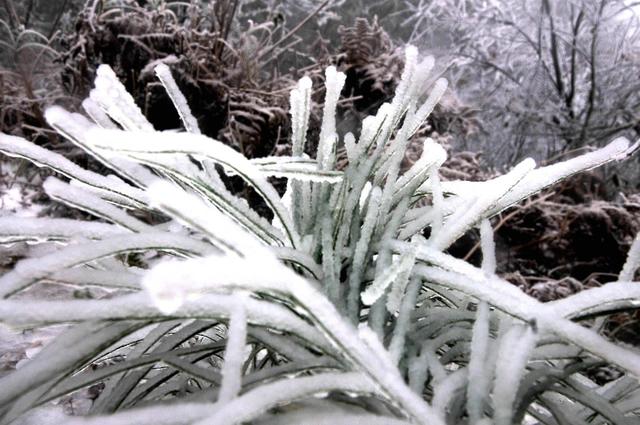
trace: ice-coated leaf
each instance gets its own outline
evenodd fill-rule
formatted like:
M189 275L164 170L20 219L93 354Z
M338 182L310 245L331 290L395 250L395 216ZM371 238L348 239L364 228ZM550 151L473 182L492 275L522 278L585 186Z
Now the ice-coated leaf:
M635 282L611 282L599 287L586 289L563 299L550 302L546 306L554 311L554 313L564 317L575 319L579 319L589 315L602 314L623 309L636 308L640 308L640 286Z
M133 322L123 321L116 323L88 321L65 332L41 351L23 367L0 379L0 405L7 406L11 401L15 403L10 412L6 414L4 418L9 420L21 413L30 406L19 406L19 398L23 396L29 396L29 391L43 385L47 388L52 385L46 383L53 378L66 374L69 368L86 362L105 348L126 335L145 325L145 322ZM3 308L2 303L13 302L0 300L0 312ZM15 304L18 309L25 309L19 302ZM2 322L9 322L3 313ZM71 346L74 350L68 350Z
M471 198L468 202L467 208L462 208L450 216L443 226L443 229L430 238L429 244L435 248L440 249L444 249L448 247L474 224L478 222L487 215L490 210L513 190L515 185L524 179L527 174L535 167L535 162L531 159L526 159L517 165L498 182L497 180L490 186L486 187L484 191L479 191L475 198Z
M343 173L339 171L327 170L319 170L315 161L302 157L269 157L251 160L251 163L255 165L265 176L284 177L302 181L307 181L331 183L339 183L342 179Z
M95 87L90 94L91 99L99 105L113 120L117 122L124 128L128 130L134 130L153 131L153 127L144 116L132 97L126 90L113 71L108 65L103 64L99 66L96 72Z
M237 396L240 391L242 383L243 365L244 361L247 329L246 313L244 304L246 297L241 295L236 295L230 314L227 342L225 350L224 361L221 371L222 376L222 380L218 399L218 403L227 403Z
M156 205L170 216L176 218L184 224L205 234L221 249L234 252L239 255L245 255L250 252L257 253L263 250L261 243L255 238L243 230L228 217L214 207L208 205L200 198L186 192L177 186L165 181L159 181L150 187L147 192L152 203Z
M295 156L300 156L303 154L308 126L309 115L311 110L311 92L312 82L309 77L302 77L299 81L295 89L292 90L290 96L290 109L292 128L292 154Z
M493 390L494 420L497 425L511 425L515 399L518 392L519 384L526 368L527 360L536 343L537 336L536 331L529 326L524 327L516 325L512 325L501 339L500 347L496 361L495 381Z
M118 127L100 107L92 98L87 98L82 101L82 106L85 111L97 124L103 128L112 129L117 129Z
M410 328L412 314L414 310L418 294L421 288L421 281L418 279L413 279L408 284L406 288L406 292L401 294L401 299L398 308L399 311L389 348L390 356L397 365L401 359L405 350L406 335ZM391 301L393 293L388 297Z
M432 267L417 265L414 269L414 273L426 280L428 285L443 286L483 300L508 314L528 322L535 319L539 328L545 329L566 340L581 347L595 355L605 359L640 377L640 355L633 351L613 343L593 331L553 313L550 308L546 308L543 304L521 292L518 288L507 282L496 277L486 278L465 278L462 274L446 271Z
M489 320L490 308L486 302L482 301L478 303L476 318L473 327L473 333L470 350L470 359L468 367L468 382L466 390L467 402L467 409L470 419L470 423L475 424L484 416L484 405L489 394L491 380L493 374L487 364L487 360L489 345L491 340L489 332L490 332Z
M160 250L196 255L202 255L212 252L212 247L205 243L188 237L166 232L135 234L116 236L105 238L100 241L71 245L50 254L41 257L22 260L9 272L0 277L0 297L6 298L59 271L98 259L123 253L139 251Z
M496 269L496 251L495 242L493 238L493 230L490 222L487 218L481 221L480 229L481 245L483 258L482 261L482 268L485 273L490 274L494 274Z
M354 134L348 131L345 135L343 140L347 156L349 163L354 163L359 158L360 154L359 149L361 145L360 144L356 144L356 140Z
M196 118L193 115L184 96L178 87L174 79L168 66L164 63L159 63L154 69L156 75L161 82L167 92L180 116L186 130L191 133L197 134L201 134Z
M282 379L257 387L228 403L181 403L169 405L159 405L130 410L112 415L80 418L69 418L68 425L127 425L133 423L139 424L174 425L185 423L191 423L199 425L208 424L231 425L252 421L271 408L293 400L298 400L335 390L358 394L370 394L376 392L375 387L363 376L357 373L327 373L310 376L288 379Z
M415 251L409 251L402 255L396 261L392 263L391 267L375 279L372 284L367 287L361 294L362 302L366 305L372 305L392 284L398 287L397 293L394 297L389 299L388 308L394 312L398 310L401 296L404 292L410 273L415 261Z
M95 269L86 267L76 267L56 272L49 276L47 280L81 286L91 285L112 288L119 288L137 290L141 288L140 283L142 278L141 275L132 271L115 271Z
M612 161L618 161L624 159L634 151L626 138L617 138L604 147L594 151L563 162L539 168L532 171L528 175L493 206L490 211L490 215L494 215L508 207L534 194L560 180L568 177L576 173L592 169Z
M96 124L79 114L52 107L45 116L55 129L118 174L107 177L81 169L60 156L10 136L0 135L0 151L58 170L70 183L49 179L44 188L50 196L117 225L57 219L0 219L0 242L58 242L29 247L28 257L0 278L0 323L19 328L75 323L108 323L61 339L0 382L0 411L6 424L33 407L94 384L106 382L88 417L69 417L69 424L288 423L408 423L436 425L463 420L471 425L508 424L530 414L544 424L603 422L621 424L639 403L640 356L636 350L614 343L578 321L639 306L640 293L632 281L638 262L637 238L618 281L544 305L496 275L496 256L489 217L567 175L630 155L632 149L621 139L596 152L536 170L528 159L509 173L486 182L439 182L438 169L447 157L444 148L427 139L420 160L402 175L400 168L407 144L446 90L446 82L438 79L424 101L434 58L419 59L416 48L409 46L396 97L363 122L358 143L350 132L343 139L349 163L343 172L334 170L337 143L336 106L345 77L334 68L327 69L324 113L315 160L306 156L312 84L305 76L291 92L292 156L248 160L229 147L198 134L197 124L166 65L156 68L189 133L155 132L108 66L99 68L95 89L83 107ZM45 300L25 298L39 292L11 296L40 281L103 287L110 297L99 299ZM244 202L226 189L217 170L241 177L261 195L275 215L271 225ZM481 230L482 268L475 267L444 252L460 235L478 224ZM634 386L619 380L599 388L584 372L601 360L621 370ZM266 181L268 176L288 177L287 201ZM100 326L127 325L102 339ZM416 234L431 225L431 242ZM93 368L99 362L122 356L124 360ZM503 325L495 344L493 334L497 320ZM228 341L222 339L225 321L229 320ZM179 393L183 400L164 404Z
M445 417L445 413L449 404L457 393L458 392L463 389L468 380L466 369L459 369L438 382L436 384L434 388L434 396L432 402L433 407L438 411L443 418Z
M630 248L628 253L627 258L619 275L619 281L633 281L635 276L636 271L640 266L640 233L637 234Z
M419 186L423 184L433 173L435 168L440 167L446 159L446 151L432 140L428 139L424 142L423 151L419 160L414 163L410 169L406 172L396 181L394 186L393 203L396 204L402 196L412 196Z
M63 242L74 239L102 239L121 234L126 233L126 230L110 224L95 222L90 222L61 218L26 218L5 216L0 218L0 243L5 244L9 244L19 242L38 243L50 241L59 241Z
M371 190L366 213L359 240L356 246L352 262L352 268L349 277L349 293L347 301L347 307L350 313L355 315L359 309L358 304L358 299L360 296L360 287L364 269L367 254L370 247L370 241L378 215L381 194L381 190L378 186Z
M338 99L346 80L346 76L343 72L338 72L334 66L329 66L325 72L325 94L322 123L319 138L319 142L317 156L318 168L322 170L327 170L332 168L335 154L335 145L337 141L336 126L336 108Z
M0 152L12 157L24 158L40 167L47 167L69 178L75 179L94 188L100 192L116 198L122 205L132 207L145 207L146 199L142 191L123 182L105 177L96 173L83 169L60 155L42 148L21 138L0 133Z
M139 160L148 157L157 159L159 154L186 154L213 161L231 169L254 187L284 226L290 243L294 247L298 245L300 239L295 229L291 218L275 189L267 182L258 169L254 166L243 156L229 147L219 142L201 135L197 135L186 133L170 133L166 132L144 133L97 129L91 129L87 138L98 147L115 155L129 156Z
M435 83L429 96L417 111L410 125L409 131L409 135L413 135L427 118L431 113L444 94L448 86L447 80L440 78Z
M43 187L45 191L50 197L67 205L89 213L96 217L104 219L131 231L138 232L153 231L152 227L130 215L126 211L115 206L105 201L97 196L86 190L63 182L53 177L50 177L44 182Z
M0 300L0 321L15 326L37 326L53 324L97 320L113 321L142 320L158 321L179 318L225 319L229 317L233 296L226 294L207 294L187 301L169 316L164 316L146 293L137 293L106 300L75 300L53 301L11 300ZM330 349L325 339L310 325L285 308L273 303L250 298L246 304L247 320L251 323L278 331L294 334L312 346Z

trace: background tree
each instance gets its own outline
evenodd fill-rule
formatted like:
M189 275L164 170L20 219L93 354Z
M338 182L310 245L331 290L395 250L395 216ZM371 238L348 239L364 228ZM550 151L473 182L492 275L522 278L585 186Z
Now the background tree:
M592 144L601 144L622 132L635 138L640 131L640 79L639 22L631 4L618 0L575 0L565 1L543 0L493 0L482 2L448 2L450 7L426 10L435 18L449 22L454 64L463 64L456 69L457 88L463 97L476 105L481 115L482 131L477 138L481 145L476 148L492 153L495 160L512 162L528 154L543 158Z

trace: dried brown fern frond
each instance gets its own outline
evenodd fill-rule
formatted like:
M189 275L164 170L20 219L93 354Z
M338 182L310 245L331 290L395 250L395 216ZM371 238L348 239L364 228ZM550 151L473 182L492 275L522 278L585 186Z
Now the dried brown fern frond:
M153 7L130 2L126 6L105 9L89 7L78 18L75 32L67 35L65 41L67 48L63 58L65 65L63 76L68 91L76 96L86 96L98 64L107 63L114 69L150 121L158 129L180 128L180 122L164 89L156 81L152 70L158 62L169 63L173 74L204 134L221 140L250 156L269 155L274 144L272 136L279 131L287 137L287 97L285 88L291 85L290 78L275 76L259 57L261 52L272 43L273 22L249 23L247 28L237 28L240 24L238 17L239 4L238 0L226 0L203 4L193 3L189 4L161 2Z
M370 23L366 18L357 18L353 26L349 27L341 26L338 30L340 34L342 47L341 46L342 55L338 58L348 78L344 89L353 96L361 96L360 100L355 102L355 106L361 111L366 107L375 107L387 99L391 98L394 91L403 66L402 56L399 49L395 49L388 34L379 25L376 18Z

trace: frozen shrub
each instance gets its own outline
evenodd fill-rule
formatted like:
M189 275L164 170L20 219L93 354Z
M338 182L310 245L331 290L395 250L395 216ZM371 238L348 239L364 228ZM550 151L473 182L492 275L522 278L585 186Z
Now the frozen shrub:
M539 169L529 158L504 175L486 182L440 181L437 171L446 159L445 149L428 140L419 160L404 173L400 171L406 145L446 90L446 82L438 79L429 95L421 97L434 59L419 59L417 49L408 46L404 71L393 100L364 121L359 135L336 133L335 106L346 77L334 68L326 69L326 99L316 160L303 154L307 139L311 84L304 77L291 93L293 156L249 160L224 144L201 135L167 68L156 69L188 132L155 132L108 67L99 68L95 91L84 106L95 122L59 108L50 108L45 116L55 129L109 167L116 174L101 176L15 136L0 135L0 151L56 170L66 181L51 177L44 188L52 198L91 213L102 222L49 219L0 218L0 238L3 243L27 242L45 246L0 278L0 322L19 328L68 323L75 324L19 369L0 380L0 413L4 424L75 391L99 383L104 384L88 416L65 419L67 424L230 424L234 423L511 424L530 416L545 424L638 422L640 357L634 349L615 344L599 334L600 318L618 310L638 308L640 285L630 281L639 262L636 242L619 281L543 305L497 276L492 230L488 218L565 177L629 155L633 149L623 138L586 155ZM106 298L60 301L13 297L29 288L50 281L80 286L102 286L111 293ZM274 214L271 223L251 210L245 201L230 194L221 182L220 172L241 177L259 193ZM479 269L444 252L459 236L479 225L484 262ZM584 373L604 363L625 372L602 388ZM267 180L268 175L288 178L288 189L282 199ZM345 144L349 165L336 171L336 147ZM160 213L166 218L160 225L145 220ZM110 364L103 362L116 355L124 360ZM430 238L421 234L429 226Z

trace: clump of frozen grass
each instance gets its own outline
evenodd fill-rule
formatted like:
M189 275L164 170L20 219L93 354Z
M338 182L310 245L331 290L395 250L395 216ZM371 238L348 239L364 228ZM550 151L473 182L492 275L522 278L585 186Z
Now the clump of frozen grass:
M640 284L632 282L639 262L640 243L636 239L618 282L543 305L495 275L496 263L490 218L509 206L571 174L628 156L629 142L620 138L601 150L540 169L528 159L503 176L487 182L439 182L438 169L447 157L441 146L426 140L422 158L403 175L399 167L406 144L446 90L446 80L437 80L429 95L422 94L434 59L420 59L416 49L410 46L396 97L363 122L359 136L336 134L335 109L345 76L333 67L326 72L326 99L316 160L305 155L311 96L311 79L303 78L291 92L292 156L249 160L217 141L203 137L167 66L161 65L155 71L174 103L187 132L155 132L108 67L99 68L95 89L83 105L94 122L56 107L46 111L52 127L109 167L113 174L104 176L82 169L66 159L16 137L0 134L0 151L57 171L68 182L50 178L44 188L52 198L91 213L103 223L58 219L0 217L0 243L23 241L44 246L0 278L0 322L19 328L76 323L23 366L0 380L0 423L8 423L60 397L101 382L105 384L88 417L67 418L69 424L170 424L291 423L454 424L521 423L526 416L544 424L591 423L633 424L640 405L640 354L610 341L589 326L589 319L640 306ZM13 297L44 282L103 287L112 294L108 298L55 301ZM260 194L275 216L270 223L225 188L216 165L226 174L240 176ZM461 234L480 225L484 261L479 269L444 252ZM606 386L596 385L585 372L603 362L625 372ZM288 177L288 190L282 200L266 179L270 176ZM336 145L346 146L349 163L344 172L334 169ZM149 212L167 218L161 225L146 222ZM428 240L421 235L424 228L431 230Z

